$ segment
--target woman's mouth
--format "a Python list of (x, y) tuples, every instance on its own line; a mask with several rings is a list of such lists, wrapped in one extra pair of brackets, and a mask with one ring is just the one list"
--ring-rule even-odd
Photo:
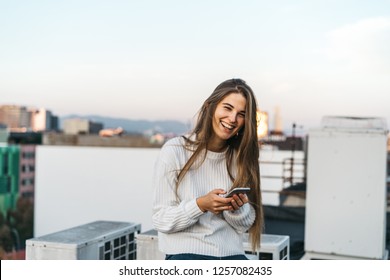
[(223, 127), (231, 131), (232, 130), (237, 126), (235, 126), (227, 123), (220, 121), (222, 122), (220, 122)]

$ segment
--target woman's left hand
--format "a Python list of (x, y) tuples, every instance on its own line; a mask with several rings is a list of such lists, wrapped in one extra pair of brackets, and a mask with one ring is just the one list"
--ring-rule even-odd
[(249, 201), (248, 196), (245, 194), (236, 194), (232, 196), (231, 204), (233, 208), (233, 210), (237, 210)]

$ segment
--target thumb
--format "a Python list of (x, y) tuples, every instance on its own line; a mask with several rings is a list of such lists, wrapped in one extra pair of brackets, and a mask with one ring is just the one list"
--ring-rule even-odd
[(218, 195), (220, 194), (224, 194), (227, 192), (225, 190), (220, 188), (221, 189), (215, 189), (211, 192)]

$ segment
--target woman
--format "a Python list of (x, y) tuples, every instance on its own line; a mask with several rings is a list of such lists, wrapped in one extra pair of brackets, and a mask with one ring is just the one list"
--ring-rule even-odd
[[(249, 230), (253, 251), (259, 246), (263, 219), (261, 200), (259, 166), (259, 151), (257, 134), (256, 101), (252, 90), (242, 79), (232, 79), (221, 83), (204, 103), (200, 111), (195, 128), (190, 135), (171, 139), (162, 148), (155, 167), (154, 188), (153, 224), (159, 233), (159, 249), (166, 254), (166, 259), (174, 260), (183, 259), (245, 259), (242, 236)], [(229, 198), (222, 196), (235, 187), (251, 187), (249, 194), (236, 194)]]

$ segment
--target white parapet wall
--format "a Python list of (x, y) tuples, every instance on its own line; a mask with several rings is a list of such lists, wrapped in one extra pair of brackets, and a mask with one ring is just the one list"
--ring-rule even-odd
[(309, 137), (305, 235), (305, 251), (309, 254), (317, 254), (312, 258), (318, 258), (318, 255), (327, 255), (327, 258), (335, 258), (339, 256), (345, 256), (350, 258), (381, 259), (385, 258), (387, 254), (385, 249), (386, 239), (386, 191), (387, 133), (387, 127), (381, 119), (367, 118), (331, 118), (322, 129), (310, 130)]
[(151, 218), (152, 212), (152, 175), (154, 163), (160, 149), (121, 148), (79, 147), (55, 146), (38, 146), (36, 153), (36, 184), (34, 228), (34, 236), (40, 236), (66, 229), (98, 220), (109, 220), (140, 223), (145, 231), (152, 228)]
[[(55, 146), (37, 146), (36, 153), (35, 211), (34, 224), (34, 236), (37, 237), (98, 220), (113, 220), (118, 221), (140, 223), (144, 231), (152, 229), (151, 217), (153, 196), (152, 181), (154, 164), (161, 149), (155, 148), (123, 148), (101, 147)], [(282, 179), (262, 179), (262, 188), (266, 191), (276, 191), (275, 193), (263, 192), (263, 202), (267, 204), (278, 205), (280, 196), (276, 192), (282, 190)], [(290, 151), (261, 151), (260, 160), (280, 162), (292, 155)], [(260, 164), (261, 175), (282, 176), (282, 166), (277, 164)], [(295, 152), (295, 158), (303, 159), (303, 152)]]

